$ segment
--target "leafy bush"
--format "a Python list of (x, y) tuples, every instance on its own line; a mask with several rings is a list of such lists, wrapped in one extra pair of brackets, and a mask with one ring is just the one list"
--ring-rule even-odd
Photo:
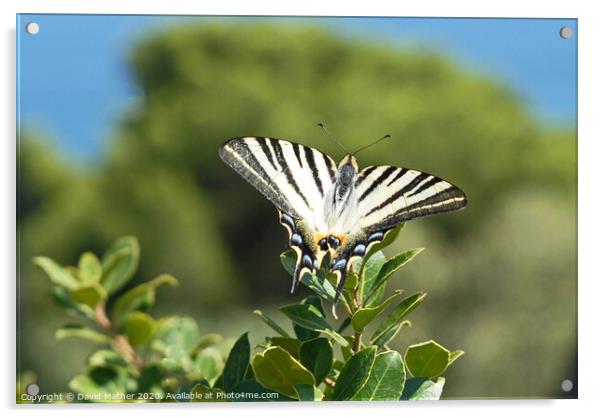
[[(137, 270), (140, 252), (137, 238), (126, 236), (115, 241), (100, 259), (89, 251), (80, 256), (77, 267), (62, 267), (50, 258), (36, 256), (34, 263), (45, 271), (53, 285), (52, 294), (55, 301), (83, 322), (65, 325), (56, 331), (56, 338), (79, 338), (94, 341), (100, 348), (88, 357), (86, 373), (71, 378), (69, 388), (78, 395), (66, 400), (87, 401), (241, 401), (402, 400), (439, 399), (445, 382), (442, 373), (464, 353), (460, 350), (451, 352), (433, 340), (408, 346), (404, 354), (389, 349), (388, 344), (403, 328), (412, 325), (406, 318), (425, 298), (426, 293), (420, 292), (401, 299), (402, 291), (398, 289), (385, 299), (385, 287), (392, 274), (414, 258), (422, 249), (409, 250), (387, 259), (381, 250), (393, 241), (399, 232), (400, 227), (390, 233), (385, 241), (372, 249), (362, 262), (356, 262), (348, 277), (340, 304), (345, 315), (337, 325), (327, 317), (323, 304), (331, 305), (335, 297), (334, 278), (323, 268), (316, 275), (304, 274), (301, 282), (315, 293), (294, 304), (281, 307), (280, 312), (292, 322), (292, 333), (257, 309), (254, 313), (274, 332), (252, 348), (247, 332), (233, 342), (215, 334), (200, 335), (196, 322), (188, 317), (153, 318), (149, 312), (154, 303), (157, 289), (164, 285), (176, 286), (178, 282), (172, 275), (164, 274), (120, 293)], [(292, 275), (295, 263), (295, 253), (288, 251), (280, 255), (284, 268)], [(367, 330), (380, 321), (370, 335)], [(18, 396), (19, 403), (28, 400)]]

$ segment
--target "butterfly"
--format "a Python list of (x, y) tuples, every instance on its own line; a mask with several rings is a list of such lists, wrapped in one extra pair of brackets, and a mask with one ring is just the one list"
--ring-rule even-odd
[(362, 260), (372, 246), (382, 241), (396, 225), (417, 218), (462, 209), (466, 206), (467, 200), (464, 192), (449, 182), (430, 174), (411, 169), (391, 166), (370, 166), (360, 169), (354, 154), (347, 154), (338, 164), (329, 156), (315, 149), (286, 140), (261, 137), (242, 137), (229, 140), (218, 149), (221, 159), (252, 185), (277, 207), (280, 222), (288, 232), (289, 244), (296, 254), (296, 261), (291, 292), (295, 289), (304, 273), (315, 273), (321, 266), (327, 254), (329, 262), (328, 268), (336, 277), (336, 287), (335, 306), (339, 299), (350, 267), (357, 260)]

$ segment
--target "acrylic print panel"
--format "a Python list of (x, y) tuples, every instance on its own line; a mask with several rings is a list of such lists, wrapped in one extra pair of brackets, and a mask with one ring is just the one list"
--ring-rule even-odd
[(569, 19), (348, 18), (43, 15), (26, 14), (17, 17), (18, 107), (18, 293), (17, 402), (303, 401), (531, 398), (577, 398), (576, 259), (576, 69), (577, 21)]

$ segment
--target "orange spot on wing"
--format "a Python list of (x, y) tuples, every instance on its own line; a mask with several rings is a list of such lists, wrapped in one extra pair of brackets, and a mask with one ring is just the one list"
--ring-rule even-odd
[(340, 240), (340, 246), (342, 246), (344, 245), (348, 238), (348, 236), (344, 235), (332, 234)]
[(323, 239), (327, 237), (327, 235), (322, 234), (318, 233), (314, 233), (314, 242), (319, 248), (319, 242)]

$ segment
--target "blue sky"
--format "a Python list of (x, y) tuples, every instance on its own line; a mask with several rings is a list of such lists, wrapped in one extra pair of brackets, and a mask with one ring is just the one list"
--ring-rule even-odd
[[(210, 18), (193, 17), (88, 15), (20, 15), (17, 20), (18, 106), (19, 123), (50, 134), (55, 143), (72, 158), (84, 161), (98, 153), (111, 135), (122, 112), (138, 100), (141, 94), (128, 71), (126, 58), (133, 42), (163, 27), (188, 22), (203, 22)], [(576, 125), (576, 83), (577, 21), (572, 19), (497, 19), (379, 18), (277, 18), (278, 23), (293, 21), (327, 26), (347, 37), (373, 40), (415, 49), (429, 49), (445, 55), (467, 71), (492, 76), (510, 88), (526, 103), (534, 118), (542, 125), (571, 126)], [(36, 36), (25, 34), (25, 25), (33, 20), (41, 26)], [(573, 37), (565, 40), (558, 35), (562, 25), (573, 28)]]

